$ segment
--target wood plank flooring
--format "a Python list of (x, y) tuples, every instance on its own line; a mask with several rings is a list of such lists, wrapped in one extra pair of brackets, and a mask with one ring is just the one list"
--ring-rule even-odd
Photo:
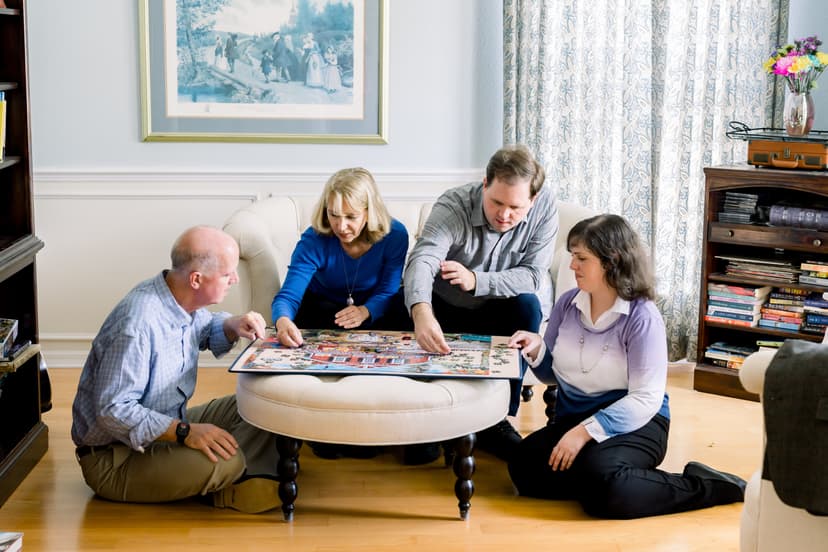
[[(414, 550), (524, 552), (557, 550), (646, 552), (651, 551), (738, 551), (739, 504), (661, 517), (627, 521), (607, 521), (588, 518), (576, 503), (534, 500), (515, 496), (504, 464), (483, 452), (476, 456), (475, 492), (468, 521), (459, 521), (451, 471), (439, 462), (419, 467), (401, 466), (391, 452), (370, 460), (321, 460), (303, 446), (295, 522), (284, 523), (278, 510), (259, 516), (212, 508), (193, 500), (161, 505), (114, 504), (94, 497), (82, 479), (70, 437), (71, 405), (80, 369), (53, 369), (54, 409), (43, 416), (50, 431), (50, 451), (0, 510), (0, 531), (24, 531), (24, 551), (56, 551), (151, 550), (161, 552), (226, 550), (241, 551), (266, 549), (327, 552), (361, 550), (406, 552)], [(688, 460), (697, 460), (748, 478), (759, 466), (762, 436), (760, 404), (692, 391), (692, 365), (671, 365), (669, 383), (673, 419), (668, 454), (662, 468), (679, 472)], [(195, 402), (234, 391), (235, 376), (221, 369), (201, 369)], [(546, 423), (538, 387), (534, 400), (522, 406), (514, 424), (524, 435)]]

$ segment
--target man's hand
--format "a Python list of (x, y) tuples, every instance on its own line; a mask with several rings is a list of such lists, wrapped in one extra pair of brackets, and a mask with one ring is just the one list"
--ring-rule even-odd
[(217, 454), (226, 460), (235, 455), (238, 449), (238, 444), (234, 437), (227, 431), (212, 424), (206, 423), (194, 423), (190, 425), (190, 432), (183, 444), (190, 448), (202, 451), (213, 463), (218, 462)]
[(355, 306), (351, 305), (340, 311), (335, 314), (335, 324), (346, 329), (350, 329), (358, 327), (366, 320), (370, 317), (370, 313), (365, 306)]
[(535, 333), (522, 330), (519, 330), (513, 334), (508, 343), (508, 347), (522, 349), (523, 353), (533, 362), (537, 359), (537, 355), (539, 351), (542, 341), (541, 335)]
[(578, 454), (585, 444), (589, 442), (592, 438), (589, 434), (584, 426), (579, 424), (567, 431), (552, 450), (548, 463), (551, 467), (553, 471), (562, 471), (570, 468)]
[(430, 304), (426, 303), (417, 303), (412, 307), (411, 312), (415, 330), (415, 337), (418, 344), (421, 348), (428, 352), (434, 353), (449, 354), (451, 350), (446, 342), (441, 328), (434, 315)]
[(464, 291), (473, 291), (476, 287), (476, 277), (474, 273), (470, 271), (464, 266), (458, 262), (445, 260), (440, 262), (441, 276), (443, 280), (448, 280), (450, 284), (458, 286)]
[(253, 311), (244, 314), (231, 317), (225, 320), (223, 325), (223, 329), (226, 336), (230, 341), (236, 341), (240, 336), (250, 340), (254, 340), (265, 336), (265, 328), (266, 324), (262, 315)]
[(301, 346), (303, 343), (301, 332), (292, 320), (285, 316), (282, 316), (276, 321), (275, 326), (277, 333), (277, 337), (281, 345), (293, 348)]

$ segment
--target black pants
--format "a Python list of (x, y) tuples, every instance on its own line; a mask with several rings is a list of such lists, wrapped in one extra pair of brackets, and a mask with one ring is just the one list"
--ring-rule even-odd
[(563, 435), (587, 416), (558, 419), (553, 425), (542, 428), (524, 439), (509, 466), (510, 475), (520, 494), (537, 498), (577, 500), (588, 514), (602, 518), (627, 519), (666, 514), (703, 508), (715, 505), (711, 483), (702, 479), (664, 472), (655, 468), (663, 461), (666, 451), (670, 423), (666, 418), (656, 415), (652, 420), (635, 432), (610, 438), (600, 444), (592, 440), (581, 450), (570, 469), (562, 471), (553, 471), (548, 464), (552, 449)]
[[(536, 295), (527, 293), (507, 298), (490, 298), (478, 308), (472, 309), (457, 307), (445, 302), (435, 294), (432, 298), (432, 307), (436, 318), (445, 333), (469, 333), (485, 335), (510, 336), (519, 329), (538, 333), (541, 321), (540, 303)], [(510, 398), (509, 415), (515, 415), (520, 404), (522, 383), (522, 378), (526, 365), (521, 361), (521, 379), (510, 380), (511, 393)]]
[[(332, 302), (320, 295), (306, 290), (294, 320), (297, 327), (305, 329), (342, 329), (334, 323), (336, 313), (344, 309), (346, 305)], [(370, 317), (355, 329), (398, 330), (402, 331), (414, 329), (405, 307), (401, 289), (392, 297), (384, 315), (376, 320)]]

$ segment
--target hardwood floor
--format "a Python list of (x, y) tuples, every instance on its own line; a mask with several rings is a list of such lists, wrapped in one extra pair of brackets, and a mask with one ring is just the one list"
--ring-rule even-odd
[[(0, 510), (0, 531), (23, 531), (25, 551), (124, 550), (184, 551), (289, 549), (305, 551), (392, 550), (399, 552), (419, 550), (449, 551), (464, 550), (503, 552), (511, 547), (520, 552), (557, 550), (600, 551), (737, 551), (740, 504), (667, 516), (627, 521), (594, 520), (584, 515), (577, 503), (534, 500), (515, 496), (504, 464), (483, 452), (476, 456), (475, 492), (468, 521), (459, 521), (451, 471), (438, 462), (423, 467), (401, 466), (390, 452), (372, 460), (320, 460), (303, 446), (295, 522), (284, 523), (278, 510), (258, 516), (211, 508), (194, 500), (162, 505), (115, 504), (94, 497), (83, 481), (70, 438), (71, 404), (80, 371), (76, 369), (53, 369), (54, 409), (43, 416), (50, 431), (50, 451)], [(672, 365), (669, 382), (673, 420), (668, 454), (662, 468), (679, 472), (688, 460), (697, 460), (748, 478), (759, 466), (762, 436), (760, 404), (692, 391), (691, 365)], [(233, 392), (236, 377), (221, 369), (202, 369), (195, 401)], [(525, 434), (545, 423), (539, 387), (533, 400), (522, 406), (514, 425)]]

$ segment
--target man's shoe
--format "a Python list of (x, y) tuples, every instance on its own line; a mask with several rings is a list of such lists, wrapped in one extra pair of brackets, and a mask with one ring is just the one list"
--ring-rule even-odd
[(514, 455), (522, 439), (520, 435), (509, 422), (505, 418), (504, 420), (484, 430), (477, 433), (477, 443), (476, 448), (492, 454), (498, 458), (508, 462)]
[(273, 476), (261, 475), (243, 478), (225, 488), (213, 493), (213, 506), (221, 508), (231, 508), (246, 513), (254, 514), (264, 512), (278, 507), (281, 503), (278, 492), (279, 486), (278, 478)]
[(402, 463), (406, 465), (422, 465), (431, 463), (441, 456), (441, 448), (439, 444), (435, 443), (427, 443), (423, 444), (407, 445), (403, 447)]
[(712, 485), (712, 497), (716, 505), (723, 504), (728, 504), (736, 502), (744, 502), (745, 489), (747, 482), (736, 475), (718, 471), (702, 463), (691, 461), (685, 467), (683, 471), (684, 476), (698, 477), (704, 480), (710, 481)]

